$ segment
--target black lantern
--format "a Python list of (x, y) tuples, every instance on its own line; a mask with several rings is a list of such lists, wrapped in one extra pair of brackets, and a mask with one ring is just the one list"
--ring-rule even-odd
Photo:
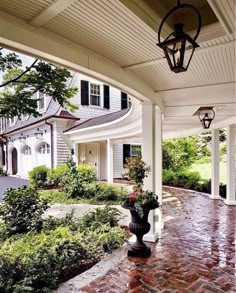
[(19, 139), (20, 143), (22, 143), (26, 141), (26, 136), (22, 135), (24, 134), (22, 132), (21, 135), (18, 139)]
[[(189, 65), (195, 50), (199, 45), (195, 41), (200, 33), (201, 25), (201, 16), (198, 10), (193, 5), (187, 4), (180, 4), (180, 1), (178, 1), (176, 6), (171, 10), (167, 14), (162, 21), (159, 28), (158, 35), (158, 46), (163, 49), (164, 53), (169, 65), (170, 69), (176, 73), (187, 71)], [(170, 34), (162, 43), (161, 40), (161, 34), (162, 28), (165, 22), (169, 16), (179, 9), (183, 9), (187, 8), (191, 9), (196, 13), (198, 20), (198, 26), (197, 31), (194, 37), (192, 38), (186, 33), (183, 31), (184, 25), (183, 23), (177, 23), (174, 25), (175, 31)]]
[(215, 117), (215, 113), (213, 109), (212, 108), (208, 108), (210, 109), (207, 109), (207, 113), (205, 110), (203, 114), (201, 110), (200, 109), (198, 116), (199, 116), (199, 120), (200, 120), (204, 129), (209, 129), (211, 124), (211, 123)]
[(43, 136), (43, 132), (39, 130), (39, 127), (36, 132), (34, 134), (37, 140), (38, 139), (42, 139)]

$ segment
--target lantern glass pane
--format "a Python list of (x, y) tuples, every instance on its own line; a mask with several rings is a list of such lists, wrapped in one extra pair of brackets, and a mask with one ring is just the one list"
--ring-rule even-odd
[(183, 66), (186, 70), (187, 69), (191, 60), (193, 53), (195, 49), (192, 44), (193, 43), (191, 43), (187, 40), (186, 39), (185, 51), (186, 49), (184, 57)]
[(174, 50), (174, 62), (175, 66), (181, 66), (181, 51), (182, 43), (181, 41), (177, 41), (179, 42), (175, 43)]
[(175, 65), (174, 60), (174, 46), (175, 48), (174, 44), (171, 44), (166, 47), (166, 48), (168, 56), (167, 58), (169, 59), (169, 64), (170, 62), (172, 67)]

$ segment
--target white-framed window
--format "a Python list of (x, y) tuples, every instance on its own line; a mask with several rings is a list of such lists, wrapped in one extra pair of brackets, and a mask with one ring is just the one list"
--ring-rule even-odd
[(28, 156), (32, 154), (31, 149), (28, 145), (24, 147), (23, 152), (24, 155)]
[(24, 121), (28, 119), (29, 117), (29, 115), (27, 114), (22, 114), (21, 116), (21, 120)]
[(16, 122), (16, 117), (15, 116), (10, 118), (9, 119), (10, 127), (14, 126)]
[(46, 98), (45, 94), (39, 91), (36, 96), (38, 100), (38, 111), (41, 113), (45, 111), (46, 109)]
[(130, 145), (130, 156), (133, 157), (138, 157), (136, 156), (141, 155), (141, 145)]
[(42, 154), (50, 154), (50, 145), (46, 143), (44, 143), (40, 145), (39, 149), (39, 153)]
[(90, 83), (90, 105), (92, 106), (96, 106), (101, 107), (101, 85), (99, 84)]

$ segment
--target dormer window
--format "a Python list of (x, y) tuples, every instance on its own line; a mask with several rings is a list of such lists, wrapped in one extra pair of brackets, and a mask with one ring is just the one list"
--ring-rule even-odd
[(10, 127), (13, 127), (15, 125), (16, 121), (16, 117), (15, 116), (10, 118), (9, 117), (9, 121)]
[(98, 84), (90, 83), (90, 105), (95, 106), (99, 106), (100, 108), (101, 104), (101, 94), (100, 85)]
[(29, 117), (29, 115), (27, 114), (22, 114), (21, 116), (21, 120), (24, 121), (28, 119)]
[(41, 113), (45, 111), (46, 109), (46, 98), (45, 94), (41, 92), (37, 92), (38, 106), (38, 111)]

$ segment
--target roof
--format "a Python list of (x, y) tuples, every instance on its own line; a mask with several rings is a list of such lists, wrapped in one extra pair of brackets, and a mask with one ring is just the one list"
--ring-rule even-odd
[(125, 109), (115, 112), (104, 115), (89, 119), (68, 129), (63, 132), (68, 132), (72, 130), (74, 131), (91, 127), (105, 124), (116, 120), (120, 118), (129, 112), (130, 108), (126, 108), (128, 109)]
[(31, 126), (34, 125), (51, 118), (55, 118), (73, 120), (79, 120), (80, 118), (75, 116), (64, 110), (60, 110), (61, 108), (62, 107), (58, 106), (58, 103), (56, 102), (52, 99), (49, 104), (47, 111), (41, 115), (42, 116), (36, 117), (30, 116), (27, 120), (23, 121), (19, 121), (19, 119), (16, 124), (12, 127), (7, 127), (2, 134), (3, 135), (9, 134)]

